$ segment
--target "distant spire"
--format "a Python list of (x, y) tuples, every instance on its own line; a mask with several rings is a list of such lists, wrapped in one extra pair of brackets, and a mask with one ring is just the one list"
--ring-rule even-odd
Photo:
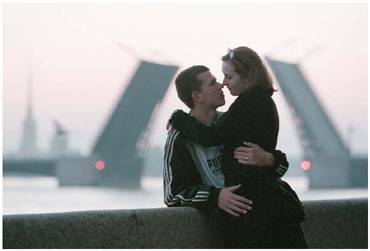
[(33, 105), (33, 70), (32, 59), (30, 59), (30, 61), (28, 65), (27, 88), (27, 115), (31, 117), (32, 117)]
[(27, 80), (27, 110), (23, 125), (22, 139), (20, 147), (20, 154), (25, 157), (34, 157), (38, 153), (37, 144), (37, 128), (33, 114), (33, 71), (32, 58), (31, 58), (28, 65)]

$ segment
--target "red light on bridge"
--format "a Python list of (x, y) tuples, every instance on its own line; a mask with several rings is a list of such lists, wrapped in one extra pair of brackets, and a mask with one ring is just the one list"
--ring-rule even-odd
[(309, 161), (305, 160), (301, 162), (301, 167), (304, 171), (308, 171), (311, 167), (311, 162)]
[(104, 161), (100, 160), (95, 163), (95, 168), (98, 170), (103, 170), (105, 167), (106, 166)]

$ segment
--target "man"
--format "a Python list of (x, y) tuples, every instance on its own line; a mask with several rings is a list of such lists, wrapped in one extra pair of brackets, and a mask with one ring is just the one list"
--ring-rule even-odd
[[(164, 201), (167, 206), (191, 206), (202, 209), (209, 209), (217, 207), (229, 214), (237, 217), (241, 214), (245, 214), (251, 209), (252, 201), (234, 193), (240, 185), (228, 187), (224, 187), (224, 177), (221, 170), (222, 150), (222, 146), (209, 147), (207, 148), (195, 143), (186, 141), (179, 131), (174, 129), (169, 132), (165, 148), (164, 165)], [(216, 109), (225, 104), (225, 101), (222, 89), (222, 85), (218, 83), (207, 67), (199, 65), (188, 68), (179, 74), (175, 81), (178, 95), (181, 100), (191, 109), (190, 114), (196, 118), (199, 122), (207, 126), (216, 123), (221, 114)], [(288, 164), (284, 153), (276, 150), (273, 154), (266, 152), (258, 146), (254, 144), (244, 142), (245, 147), (238, 147), (234, 153), (239, 162), (243, 164), (262, 166), (260, 168), (274, 168), (280, 177), (284, 175), (288, 167)]]

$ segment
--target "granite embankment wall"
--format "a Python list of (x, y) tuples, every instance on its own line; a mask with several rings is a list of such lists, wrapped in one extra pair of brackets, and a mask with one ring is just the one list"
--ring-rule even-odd
[[(162, 208), (158, 209), (118, 210), (70, 212), (64, 213), (13, 215), (3, 215), (3, 248), (219, 248), (223, 248), (222, 228), (218, 220), (217, 211), (206, 215), (193, 208)], [(368, 248), (368, 204), (367, 199), (348, 200), (305, 201), (304, 203), (307, 219), (302, 225), (310, 248)]]

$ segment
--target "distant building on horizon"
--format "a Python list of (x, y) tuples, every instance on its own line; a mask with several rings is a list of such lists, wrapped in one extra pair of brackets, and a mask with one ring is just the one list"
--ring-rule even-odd
[(22, 135), (19, 151), (18, 150), (19, 157), (31, 158), (38, 154), (39, 150), (37, 144), (37, 125), (34, 118), (33, 111), (33, 96), (32, 98), (33, 78), (32, 71), (29, 68), (28, 77), (28, 84), (27, 101), (28, 99), (27, 106), (27, 110), (25, 118), (23, 122), (23, 126)]
[(8, 158), (15, 159), (48, 159), (59, 158), (65, 156), (80, 156), (81, 154), (76, 151), (70, 151), (68, 143), (68, 132), (58, 121), (54, 120), (55, 129), (55, 133), (51, 139), (49, 149), (45, 151), (43, 151), (39, 148), (38, 143), (37, 122), (34, 116), (33, 103), (33, 76), (32, 67), (29, 67), (27, 82), (28, 87), (27, 94), (27, 105), (25, 117), (23, 121), (22, 132), (22, 137), (20, 143), (19, 150), (15, 153), (9, 153), (5, 156)]
[(68, 133), (66, 129), (57, 121), (54, 121), (55, 131), (54, 135), (51, 140), (50, 149), (50, 153), (52, 156), (57, 158), (65, 156), (68, 154)]

